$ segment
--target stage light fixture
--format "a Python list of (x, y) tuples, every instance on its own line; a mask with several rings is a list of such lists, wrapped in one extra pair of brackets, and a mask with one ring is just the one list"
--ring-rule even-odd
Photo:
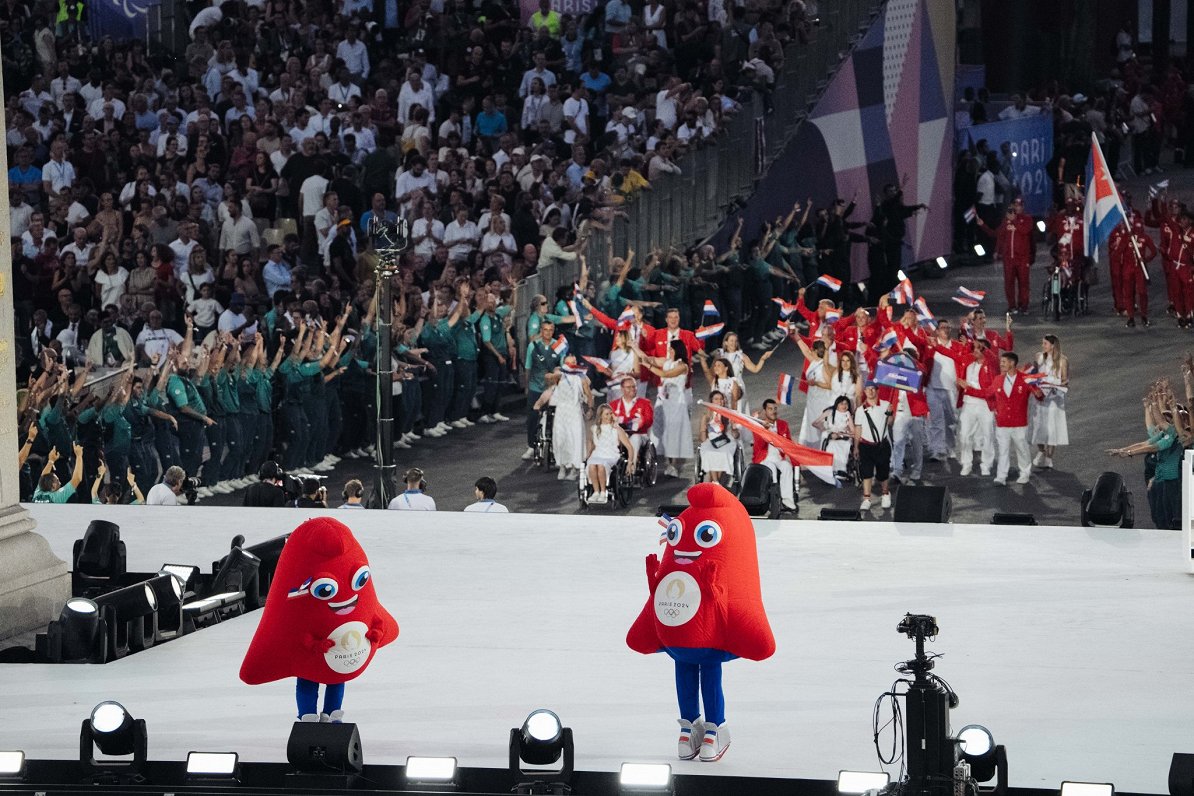
[(62, 661), (104, 662), (103, 627), (98, 606), (94, 601), (76, 596), (67, 601), (59, 617), (56, 629), (52, 625), (48, 635), (58, 639), (57, 654), (51, 653), (51, 660)]
[(1100, 783), (1065, 781), (1061, 783), (1060, 792), (1062, 796), (1114, 796), (1115, 789), (1113, 784), (1109, 783)]
[(238, 546), (233, 547), (229, 554), (221, 561), (212, 581), (210, 592), (215, 593), (232, 592), (237, 591), (244, 592), (248, 591), (261, 563), (260, 558)]
[(286, 534), (243, 549), (260, 560), (255, 579), (251, 581), (254, 588), (246, 588), (246, 609), (253, 610), (263, 606), (269, 591), (279, 558), (290, 535)]
[[(105, 701), (96, 706), (87, 720), (83, 720), (80, 739), (80, 762), (94, 769), (107, 769), (115, 772), (121, 770), (138, 773), (144, 768), (147, 757), (147, 729), (144, 720), (134, 719), (122, 705), (114, 701)], [(98, 760), (95, 753), (97, 749), (105, 756), (125, 758), (131, 756), (131, 760)]]
[(197, 587), (198, 578), (200, 573), (200, 568), (194, 565), (174, 564), (165, 563), (161, 566), (160, 572), (172, 575), (178, 580), (182, 591), (182, 596), (186, 596), (188, 592), (194, 592)]
[(1039, 220), (1036, 224), (1037, 228), (1042, 234), (1046, 232), (1047, 229), (1046, 224), (1043, 220)]
[(457, 781), (457, 759), (453, 757), (408, 756), (404, 770), (404, 776), (408, 785), (441, 789), (455, 788)]
[(936, 262), (937, 266), (941, 269), (948, 269), (948, 263), (947, 258), (943, 256), (936, 257)]
[(25, 755), (23, 751), (0, 751), (0, 779), (7, 780), (16, 780), (23, 779), (25, 775), (26, 767)]
[(205, 627), (219, 622), (225, 618), (242, 614), (244, 607), (244, 592), (240, 591), (219, 593), (185, 602), (182, 607), (185, 620), (197, 627)]
[(985, 256), (986, 252), (985, 248), (980, 244), (975, 244), (973, 249), (976, 256), (981, 257)]
[(621, 763), (619, 775), (619, 785), (622, 793), (648, 793), (669, 794), (673, 793), (672, 772), (671, 765), (665, 764)]
[(1001, 774), (1001, 782), (1006, 781), (1006, 758), (1003, 747), (995, 744), (992, 735), (988, 729), (980, 725), (973, 724), (964, 726), (958, 733), (959, 756), (971, 766), (971, 775), (975, 781), (980, 783), (987, 782), (996, 776), (997, 772)]
[(157, 614), (160, 604), (158, 597), (159, 592), (167, 599), (173, 599), (172, 575), (160, 574), (147, 580), (135, 583), (97, 597), (95, 601), (106, 624), (109, 658), (120, 659), (132, 651), (138, 651), (152, 646), (157, 637)]
[(885, 772), (867, 772), (840, 770), (837, 781), (837, 793), (853, 796), (871, 791), (883, 790), (890, 782), (890, 775)]
[(897, 269), (897, 277), (900, 282), (904, 281), (908, 279), (907, 275), (903, 269)]
[(75, 541), (72, 549), (71, 587), (73, 596), (94, 597), (111, 588), (113, 582), (127, 573), (126, 546), (120, 539), (118, 524), (95, 519), (89, 525), (82, 538)]
[(186, 767), (186, 779), (209, 781), (214, 780), (237, 781), (239, 777), (239, 758), (237, 753), (230, 753), (188, 752)]
[[(549, 710), (540, 708), (533, 711), (528, 715), (521, 728), (512, 728), (510, 732), (509, 767), (512, 774), (523, 777), (549, 777), (554, 780), (553, 785), (569, 785), (574, 769), (574, 749), (571, 729), (563, 726), (557, 714)], [(535, 792), (536, 783), (524, 782), (517, 787), (525, 792)], [(560, 768), (553, 769), (543, 768), (558, 763)], [(523, 764), (541, 768), (523, 769)]]

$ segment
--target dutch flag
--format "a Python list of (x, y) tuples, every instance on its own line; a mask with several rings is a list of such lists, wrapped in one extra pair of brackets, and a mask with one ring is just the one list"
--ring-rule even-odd
[(719, 323), (721, 322), (707, 326), (702, 326), (697, 329), (694, 334), (697, 339), (704, 340), (718, 335), (722, 333), (724, 329), (724, 323)]
[(714, 303), (710, 300), (706, 300), (704, 304), (703, 313), (703, 318), (707, 318), (711, 317), (716, 318), (720, 318), (720, 314)]
[(823, 274), (816, 279), (816, 283), (824, 286), (835, 292), (839, 291), (842, 285), (841, 281), (827, 274)]
[(975, 206), (972, 205), (964, 212), (963, 216), (966, 223), (973, 223), (977, 218), (977, 214)]
[(566, 354), (569, 348), (568, 343), (564, 335), (561, 334), (553, 344), (552, 343), (551, 349), (558, 357), (563, 358)]
[(791, 406), (793, 401), (794, 386), (796, 382), (794, 378), (788, 374), (781, 374), (779, 378), (777, 392), (777, 401), (784, 405)]
[(796, 312), (796, 305), (790, 304), (783, 299), (778, 297), (776, 297), (771, 300), (778, 305), (780, 309), (780, 314), (782, 318), (787, 318)]
[(825, 311), (824, 321), (828, 323), (836, 323), (841, 319), (842, 315), (841, 311), (836, 309), (829, 309)]

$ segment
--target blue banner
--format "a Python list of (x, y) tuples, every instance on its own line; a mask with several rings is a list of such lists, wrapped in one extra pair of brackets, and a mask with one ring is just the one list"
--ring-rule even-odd
[(970, 147), (985, 138), (991, 151), (998, 154), (1003, 143), (1009, 142), (1013, 158), (1013, 174), (1005, 176), (1018, 187), (1028, 213), (1034, 216), (1044, 216), (1050, 211), (1052, 200), (1052, 185), (1045, 168), (1053, 156), (1053, 133), (1052, 116), (1045, 114), (973, 126), (958, 132), (959, 149)]
[(108, 35), (118, 42), (136, 39), (146, 39), (148, 31), (148, 17), (151, 8), (160, 4), (160, 0), (86, 0), (88, 20), (92, 39), (97, 40)]

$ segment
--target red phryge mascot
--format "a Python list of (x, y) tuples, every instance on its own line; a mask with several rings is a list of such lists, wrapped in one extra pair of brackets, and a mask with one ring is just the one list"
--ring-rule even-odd
[[(698, 756), (707, 763), (721, 759), (731, 742), (725, 721), (721, 671), (722, 663), (739, 657), (763, 661), (775, 652), (775, 642), (762, 604), (755, 535), (752, 523), (742, 504), (722, 486), (704, 482), (688, 489), (689, 508), (666, 524), (667, 547), (661, 561), (653, 554), (647, 557), (647, 576), (651, 596), (627, 635), (629, 648), (644, 654), (664, 652), (675, 660), (676, 684), (680, 713), (679, 757), (688, 761)], [(705, 718), (702, 723), (698, 691), (704, 702)]]
[[(304, 721), (340, 722), (345, 683), (364, 672), (378, 649), (398, 637), (398, 624), (378, 601), (365, 553), (347, 526), (334, 519), (321, 517), (307, 520), (290, 535), (281, 553), (260, 623), (241, 666), (240, 677), (247, 684), (259, 684), (296, 676), (296, 697), (299, 718)], [(317, 711), (319, 683), (326, 685), (323, 715)]]

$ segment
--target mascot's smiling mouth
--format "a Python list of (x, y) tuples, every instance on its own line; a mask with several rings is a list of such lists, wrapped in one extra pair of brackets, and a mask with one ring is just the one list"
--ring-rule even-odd
[(328, 607), (337, 615), (346, 615), (351, 613), (355, 608), (358, 601), (359, 595), (355, 595), (348, 600), (338, 603), (328, 603)]
[(702, 551), (677, 551), (673, 553), (676, 563), (681, 565), (686, 566), (694, 562), (702, 555)]

